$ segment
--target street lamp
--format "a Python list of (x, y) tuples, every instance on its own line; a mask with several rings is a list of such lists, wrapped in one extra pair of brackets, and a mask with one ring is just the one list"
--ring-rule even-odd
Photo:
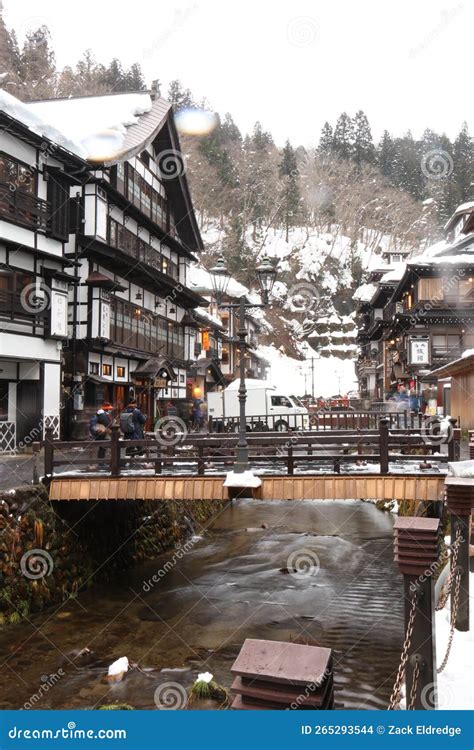
[[(238, 393), (239, 403), (239, 435), (234, 468), (235, 473), (242, 473), (249, 469), (248, 449), (246, 423), (246, 412), (245, 408), (247, 395), (245, 380), (245, 359), (247, 330), (245, 324), (245, 313), (246, 309), (266, 306), (277, 274), (277, 268), (266, 255), (256, 269), (256, 273), (262, 295), (263, 304), (246, 303), (245, 295), (241, 296), (238, 304), (221, 305), (227, 309), (239, 309), (239, 326), (237, 332), (240, 346), (239, 357), (239, 363), (240, 381)], [(231, 276), (226, 267), (224, 259), (221, 255), (216, 265), (211, 271), (211, 278), (216, 299), (219, 306), (228, 285)]]
[(227, 290), (231, 275), (226, 266), (224, 257), (221, 255), (217, 261), (215, 266), (210, 269), (212, 286), (218, 306), (220, 304)]

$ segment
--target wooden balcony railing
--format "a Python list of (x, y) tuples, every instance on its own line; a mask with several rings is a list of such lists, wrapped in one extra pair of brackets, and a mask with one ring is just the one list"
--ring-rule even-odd
[(7, 218), (25, 227), (35, 230), (47, 230), (50, 222), (50, 207), (48, 201), (41, 199), (34, 195), (17, 188), (12, 190), (10, 185), (4, 182), (0, 182), (0, 218)]

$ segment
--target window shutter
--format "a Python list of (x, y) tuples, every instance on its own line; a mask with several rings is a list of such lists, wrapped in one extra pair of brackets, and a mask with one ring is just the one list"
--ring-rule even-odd
[(58, 240), (67, 241), (69, 234), (69, 208), (70, 204), (69, 191), (69, 185), (67, 179), (56, 172), (54, 174), (50, 172), (48, 178), (47, 195), (50, 209), (49, 234)]

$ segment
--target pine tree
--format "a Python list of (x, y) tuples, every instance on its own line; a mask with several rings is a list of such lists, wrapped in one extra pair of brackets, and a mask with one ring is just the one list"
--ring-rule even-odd
[(14, 31), (9, 32), (6, 27), (3, 18), (3, 8), (0, 0), (0, 63), (1, 87), (5, 89), (14, 95), (19, 94), (20, 74), (20, 56), (16, 36)]
[(77, 92), (81, 95), (98, 95), (106, 93), (110, 90), (106, 81), (107, 69), (101, 64), (97, 63), (91, 49), (85, 51), (82, 57), (76, 65), (75, 75), (77, 86)]
[(393, 174), (393, 184), (407, 191), (414, 197), (419, 200), (423, 199), (424, 189), (424, 176), (422, 170), (422, 156), (420, 146), (414, 140), (409, 130), (404, 137), (396, 139), (394, 143), (396, 150), (396, 167)]
[(282, 181), (281, 195), (286, 235), (286, 242), (289, 242), (289, 227), (295, 225), (300, 211), (300, 201), (299, 176), (295, 151), (291, 145), (288, 138), (282, 153), (282, 159), (279, 165), (279, 174)]
[(334, 132), (333, 143), (333, 150), (336, 155), (343, 159), (349, 159), (353, 157), (354, 135), (354, 127), (353, 122), (349, 115), (344, 112), (338, 118)]
[(143, 91), (146, 87), (140, 65), (137, 63), (133, 63), (130, 68), (126, 73), (124, 82), (125, 86), (124, 90), (131, 91)]
[(184, 89), (181, 83), (177, 78), (169, 84), (167, 99), (172, 104), (174, 112), (177, 112), (183, 109), (189, 108), (194, 106), (194, 100), (190, 89)]
[(260, 122), (256, 121), (253, 129), (252, 136), (252, 141), (255, 148), (260, 149), (260, 148), (264, 149), (268, 147), (273, 145), (273, 139), (270, 133), (266, 131), (264, 131)]
[(458, 191), (459, 202), (465, 202), (474, 199), (474, 145), (469, 133), (467, 122), (464, 122), (460, 132), (454, 142), (453, 153), (453, 179), (455, 180)]
[(221, 126), (222, 136), (224, 141), (231, 142), (240, 143), (242, 140), (242, 136), (238, 127), (235, 123), (230, 113), (225, 113), (224, 120)]
[(28, 33), (25, 40), (20, 57), (20, 73), (23, 85), (23, 100), (28, 100), (54, 97), (55, 93), (56, 74), (55, 57), (51, 45), (50, 33), (47, 27), (44, 25)]
[(117, 58), (113, 58), (105, 71), (105, 74), (102, 80), (108, 91), (112, 92), (123, 91), (125, 90), (125, 82), (126, 78), (121, 63)]
[(359, 110), (356, 114), (353, 121), (354, 136), (353, 149), (353, 160), (359, 165), (364, 162), (373, 164), (375, 156), (375, 151), (370, 126), (367, 117), (363, 111)]
[(384, 130), (382, 136), (378, 149), (377, 156), (377, 162), (381, 172), (384, 176), (391, 180), (397, 168), (397, 150), (394, 142), (390, 134), (387, 130)]
[(329, 156), (333, 151), (333, 139), (334, 137), (333, 130), (330, 124), (326, 121), (323, 126), (321, 133), (319, 142), (318, 151), (322, 156)]

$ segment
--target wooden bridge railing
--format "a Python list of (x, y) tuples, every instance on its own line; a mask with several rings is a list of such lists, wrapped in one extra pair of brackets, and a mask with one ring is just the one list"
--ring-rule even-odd
[[(381, 412), (362, 410), (340, 411), (325, 411), (321, 409), (310, 414), (308, 423), (308, 416), (303, 414), (289, 415), (262, 415), (248, 416), (246, 422), (249, 431), (277, 431), (287, 424), (293, 429), (302, 430), (355, 430), (378, 429), (380, 420), (384, 419), (388, 420), (390, 428), (401, 429), (417, 428), (422, 429), (427, 420), (435, 420), (436, 418), (421, 413), (417, 413), (404, 410)], [(209, 433), (237, 432), (239, 423), (239, 417), (226, 417), (222, 419), (216, 419), (210, 416), (208, 425)]]
[[(306, 470), (329, 464), (329, 470), (339, 474), (344, 464), (358, 462), (380, 463), (380, 474), (387, 474), (391, 464), (409, 460), (438, 465), (459, 459), (460, 431), (452, 420), (451, 431), (445, 436), (422, 435), (417, 429), (396, 430), (390, 429), (388, 420), (381, 419), (377, 430), (354, 432), (347, 431), (268, 433), (249, 433), (248, 438), (250, 464), (279, 466), (292, 476), (299, 465), (304, 464)], [(53, 476), (57, 467), (62, 467), (62, 472), (83, 470), (108, 472), (112, 476), (120, 476), (124, 471), (136, 471), (153, 468), (156, 474), (163, 474), (179, 466), (188, 468), (188, 473), (203, 476), (208, 468), (220, 468), (224, 471), (232, 469), (238, 438), (234, 434), (177, 433), (171, 438), (164, 434), (141, 440), (122, 440), (117, 426), (113, 426), (110, 440), (65, 442), (54, 440), (52, 430), (46, 429), (44, 460), (44, 473), (47, 480)], [(99, 459), (98, 454), (100, 448), (105, 455)], [(447, 452), (442, 452), (443, 444), (447, 446)]]

